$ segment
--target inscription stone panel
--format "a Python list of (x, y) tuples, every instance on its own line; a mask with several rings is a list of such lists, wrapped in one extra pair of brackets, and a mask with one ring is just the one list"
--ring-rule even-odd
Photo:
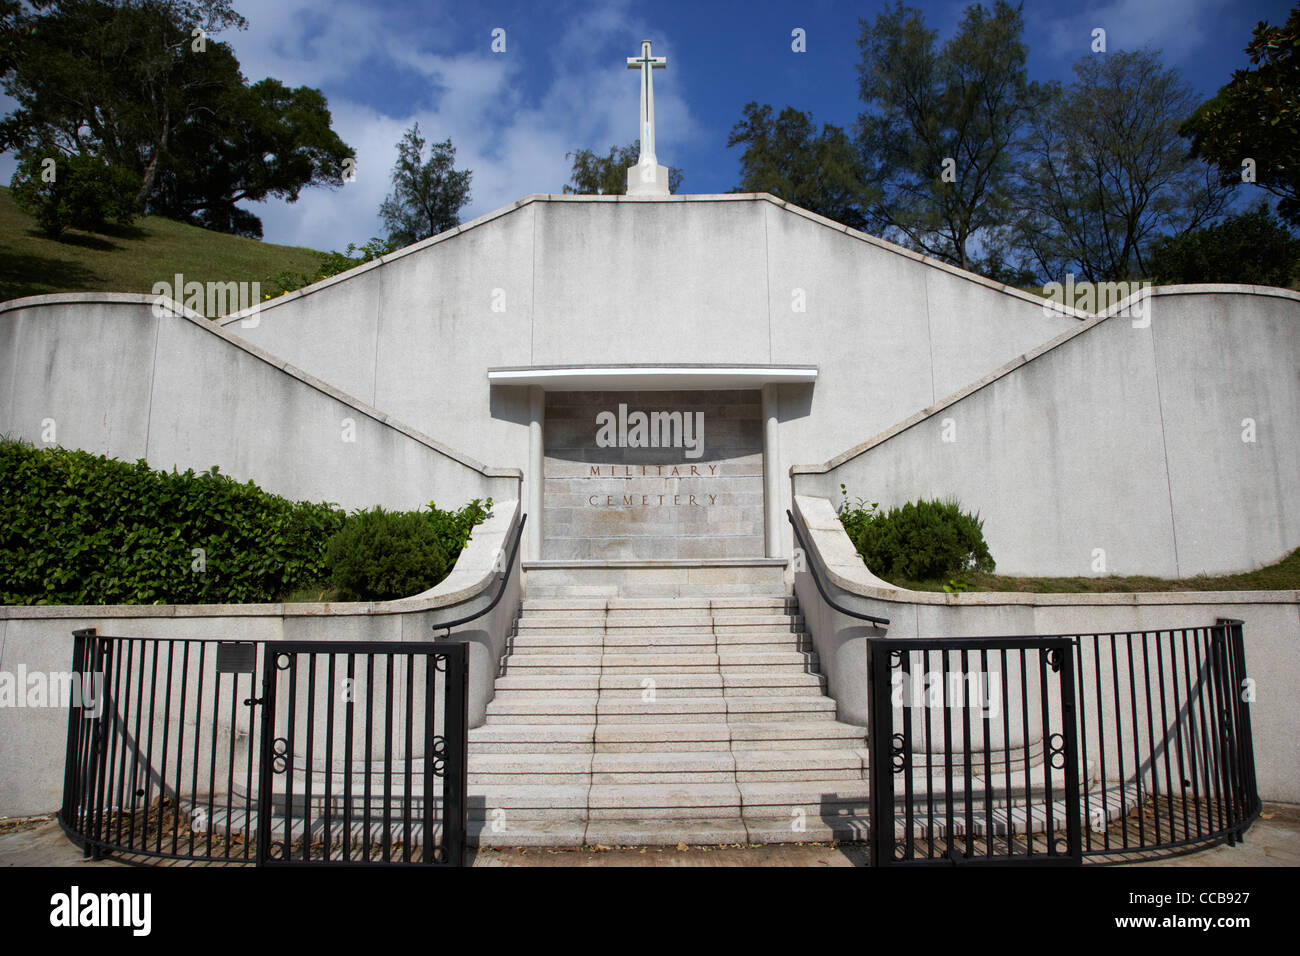
[(757, 390), (589, 392), (548, 392), (543, 436), (545, 453), (543, 558), (612, 560), (759, 557), (764, 554), (761, 396)]

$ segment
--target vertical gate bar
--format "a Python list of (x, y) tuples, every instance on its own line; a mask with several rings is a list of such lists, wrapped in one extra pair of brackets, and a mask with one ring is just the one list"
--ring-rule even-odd
[[(903, 688), (902, 725), (903, 743), (901, 749), (904, 763), (902, 769), (905, 801), (903, 842), (904, 846), (904, 860), (910, 861), (915, 858), (914, 831), (914, 795), (913, 772), (912, 717), (909, 696), (913, 686), (911, 682), (911, 651), (900, 651), (899, 655)], [(889, 811), (889, 826), (896, 846), (895, 817), (891, 799), (891, 807)], [(892, 783), (895, 770), (891, 754), (889, 768), (891, 785), (890, 792), (894, 790)], [(890, 739), (892, 752), (892, 702), (891, 698)], [(892, 663), (889, 667), (892, 688)], [(886, 658), (887, 664), (892, 658), (892, 654)], [(894, 851), (891, 846), (891, 859)]]
[(1040, 715), (1044, 744), (1044, 794), (1043, 799), (1046, 852), (1049, 857), (1056, 856), (1055, 823), (1055, 792), (1052, 782), (1052, 750), (1051, 741), (1052, 733), (1049, 702), (1049, 680), (1047, 676), (1047, 664), (1051, 649), (1041, 647), (1037, 655), (1039, 682)]
[(1096, 696), (1098, 712), (1097, 716), (1101, 790), (1101, 799), (1105, 818), (1103, 832), (1103, 850), (1110, 851), (1109, 813), (1110, 809), (1110, 787), (1106, 767), (1107, 748), (1105, 734), (1105, 714), (1102, 690), (1102, 669), (1100, 649), (1101, 635), (1094, 635), (1093, 649), (1094, 665), (1096, 680)]
[(1117, 642), (1118, 634), (1112, 634), (1110, 638), (1112, 673), (1112, 688), (1115, 718), (1114, 723), (1116, 743), (1116, 755), (1118, 767), (1118, 783), (1120, 800), (1122, 825), (1121, 834), (1121, 844), (1124, 849), (1129, 849), (1129, 836), (1127, 796), (1127, 783), (1124, 767), (1123, 712), (1120, 700)]
[[(231, 855), (231, 834), (235, 772), (235, 755), (238, 715), (238, 709), (240, 705), (239, 684), (239, 673), (231, 674), (231, 692), (227, 771), (226, 778), (226, 811), (225, 815), (222, 858), (228, 860)], [(208, 826), (212, 828), (212, 821), (208, 820)]]
[(214, 683), (212, 703), (212, 720), (211, 741), (209, 751), (209, 772), (207, 810), (205, 821), (205, 829), (207, 838), (205, 856), (212, 858), (213, 828), (212, 824), (215, 812), (216, 768), (217, 744), (219, 732), (221, 692), (221, 674), (219, 669), (215, 669), (213, 676)]
[[(111, 801), (111, 781), (106, 763), (107, 751), (107, 735), (113, 731), (115, 721), (111, 715), (104, 713), (96, 721), (91, 764), (93, 773), (95, 801), (93, 809), (93, 828), (96, 844), (93, 856), (97, 859), (102, 857), (107, 836), (104, 818), (106, 792)], [(111, 654), (107, 652), (109, 645), (107, 638), (96, 638), (96, 669), (105, 674), (105, 684), (113, 667)]]
[[(127, 816), (127, 847), (133, 847), (137, 799), (135, 792), (140, 759), (141, 737), (140, 732), (143, 716), (145, 656), (146, 650), (142, 642), (131, 638), (128, 642), (133, 654), (135, 646), (140, 648), (134, 705), (135, 724), (131, 739), (131, 768), (129, 776), (125, 775), (123, 781), (124, 791), (119, 813)], [(130, 813), (126, 814), (127, 800), (130, 800)], [(128, 713), (124, 718), (130, 717)]]
[(1249, 813), (1245, 787), (1246, 772), (1244, 755), (1245, 745), (1241, 735), (1241, 710), (1244, 682), (1240, 678), (1238, 662), (1235, 651), (1234, 627), (1225, 619), (1225, 655), (1227, 662), (1227, 678), (1229, 710), (1227, 716), (1231, 729), (1234, 759), (1232, 769), (1233, 817), (1231, 822), (1234, 844), (1243, 832), (1243, 824)]
[[(1247, 776), (1246, 780), (1251, 803), (1250, 811), (1253, 815), (1261, 806), (1258, 794), (1255, 758), (1254, 757), (1250, 700), (1242, 698), (1241, 718), (1242, 738), (1245, 743), (1244, 757), (1247, 762)], [(1234, 646), (1240, 665), (1240, 675), (1242, 679), (1242, 689), (1245, 690), (1249, 676), (1244, 640), (1244, 623), (1238, 620), (1234, 626)]]
[(403, 657), (406, 678), (405, 687), (404, 727), (403, 810), (403, 862), (409, 863), (411, 859), (411, 835), (413, 800), (412, 782), (414, 705), (413, 696), (413, 673), (415, 660), (412, 655), (406, 653)]
[(1076, 700), (1074, 694), (1074, 647), (1063, 648), (1061, 654), (1062, 732), (1065, 750), (1065, 807), (1068, 855), (1077, 863), (1082, 863), (1082, 851), (1079, 792), (1080, 786), (1080, 764), (1076, 734)]
[(1014, 801), (1012, 795), (1012, 782), (1008, 683), (1007, 674), (1007, 649), (1005, 645), (1000, 650), (1000, 672), (1001, 694), (1000, 698), (1003, 720), (1005, 803), (1004, 822), (1008, 857), (1014, 856), (1013, 837), (1013, 819)]
[(351, 840), (353, 811), (352, 804), (352, 784), (354, 757), (354, 715), (355, 693), (355, 653), (349, 652), (346, 659), (346, 679), (349, 690), (345, 710), (345, 772), (343, 780), (344, 784), (344, 818), (342, 852), (342, 859), (346, 862), (351, 862), (352, 858)]
[(188, 696), (188, 668), (190, 655), (191, 641), (182, 641), (184, 650), (181, 668), (181, 692), (179, 706), (180, 717), (178, 722), (177, 735), (176, 798), (178, 803), (177, 811), (173, 816), (172, 847), (170, 852), (175, 856), (179, 851), (179, 805), (183, 791), (184, 761), (184, 743)]
[[(933, 788), (933, 731), (931, 709), (928, 700), (923, 702), (922, 710), (925, 732), (926, 766), (925, 788), (927, 805), (926, 828), (928, 844), (928, 852), (927, 859), (935, 859), (935, 814)], [(930, 649), (923, 650), (922, 663), (922, 681), (928, 681), (930, 673)], [(909, 806), (906, 820), (910, 832), (912, 828), (912, 812)], [(891, 807), (890, 814), (892, 819), (893, 812)]]
[(274, 747), (277, 691), (276, 681), (277, 669), (274, 642), (267, 641), (263, 648), (262, 697), (262, 711), (260, 717), (260, 747), (258, 763), (258, 790), (256, 799), (257, 813), (256, 863), (260, 866), (270, 863), (274, 801)]
[[(202, 721), (204, 688), (206, 673), (206, 642), (200, 642), (199, 646), (198, 675), (196, 692), (194, 746), (192, 765), (191, 796), (196, 807), (198, 802), (198, 779), (203, 729)], [(192, 857), (195, 852), (196, 832), (190, 827), (188, 855)]]
[(1187, 786), (1188, 782), (1184, 760), (1184, 749), (1183, 744), (1185, 723), (1183, 709), (1180, 703), (1181, 695), (1178, 666), (1178, 642), (1176, 632), (1171, 628), (1168, 633), (1170, 642), (1171, 692), (1175, 724), (1173, 728), (1174, 745), (1178, 762), (1178, 774), (1180, 794), (1180, 807), (1183, 826), (1183, 839), (1190, 839), (1190, 825), (1187, 802)]
[(954, 821), (953, 786), (951, 706), (948, 699), (949, 677), (949, 651), (941, 650), (942, 691), (944, 722), (945, 790), (945, 855), (952, 861), (955, 850), (954, 841)]
[(1224, 778), (1226, 794), (1226, 827), (1233, 835), (1234, 844), (1237, 822), (1241, 817), (1240, 790), (1237, 785), (1239, 766), (1239, 753), (1235, 719), (1236, 710), (1233, 702), (1236, 696), (1228, 639), (1228, 630), (1225, 623), (1216, 623), (1215, 630), (1222, 671), (1223, 704), (1221, 718), (1225, 754)]
[(1019, 659), (1021, 680), (1021, 708), (1023, 745), (1025, 754), (1024, 765), (1024, 803), (1025, 821), (1024, 834), (1026, 846), (1026, 855), (1032, 858), (1034, 851), (1033, 803), (1030, 758), (1030, 726), (1028, 706), (1028, 671), (1026, 658), (1028, 651), (1025, 647), (1018, 647), (1017, 654)]
[(312, 780), (314, 773), (315, 704), (316, 692), (316, 663), (317, 651), (307, 651), (308, 662), (307, 693), (306, 695), (307, 711), (304, 728), (306, 747), (304, 766), (303, 854), (302, 858), (305, 862), (311, 859), (313, 829), (312, 824)]
[(1208, 654), (1203, 652), (1201, 638), (1204, 629), (1195, 628), (1192, 635), (1195, 657), (1198, 663), (1196, 700), (1199, 719), (1199, 741), (1201, 780), (1203, 785), (1206, 825), (1212, 831), (1214, 827), (1214, 796), (1212, 782), (1213, 769), (1212, 742), (1212, 732), (1205, 713), (1205, 698), (1209, 677), (1207, 672), (1209, 667)]
[(443, 830), (446, 843), (446, 862), (452, 866), (463, 866), (465, 862), (467, 835), (467, 790), (469, 675), (469, 646), (466, 641), (440, 645), (448, 651), (445, 684), (445, 742), (444, 811)]
[[(1200, 795), (1199, 737), (1196, 719), (1197, 714), (1196, 701), (1192, 683), (1192, 669), (1187, 630), (1183, 628), (1181, 632), (1184, 663), (1184, 681), (1187, 697), (1188, 731), (1188, 753), (1193, 791), (1193, 801), (1196, 812), (1197, 834), (1198, 838), (1204, 835), (1202, 820), (1203, 802)], [(1196, 683), (1199, 689), (1199, 675)]]
[[(1087, 726), (1086, 712), (1087, 702), (1085, 687), (1085, 665), (1083, 645), (1083, 635), (1076, 635), (1072, 640), (1073, 644), (1072, 653), (1077, 673), (1076, 713), (1078, 725), (1078, 758), (1082, 772), (1081, 787), (1081, 796), (1083, 807), (1082, 819), (1086, 824), (1081, 830), (1081, 853), (1093, 850), (1092, 843), (1091, 782), (1090, 775), (1086, 773), (1088, 757)], [(1105, 812), (1103, 807), (1102, 818), (1105, 822)]]
[(1129, 689), (1135, 783), (1136, 791), (1135, 800), (1138, 824), (1138, 847), (1145, 847), (1146, 843), (1144, 806), (1146, 791), (1145, 777), (1141, 762), (1140, 735), (1137, 711), (1137, 697), (1135, 679), (1135, 666), (1133, 654), (1132, 632), (1126, 632), (1126, 644), (1129, 681)]
[[(120, 766), (115, 752), (110, 765), (110, 773), (115, 773), (117, 785), (115, 843), (121, 844), (122, 829), (125, 818), (126, 798), (126, 768), (129, 738), (133, 748), (138, 744), (138, 737), (128, 738), (128, 734), (131, 700), (131, 676), (134, 660), (135, 640), (119, 640), (114, 642), (116, 647), (115, 662), (117, 666), (114, 677), (114, 694), (113, 721), (119, 728), (114, 741), (114, 750), (120, 750)], [(119, 678), (125, 689), (125, 702), (120, 705), (118, 696)], [(127, 661), (124, 670), (120, 665), (124, 645)], [(117, 742), (120, 738), (120, 748)]]
[[(868, 688), (868, 741), (869, 801), (871, 818), (869, 830), (871, 863), (879, 868), (893, 863), (893, 845), (895, 841), (893, 804), (891, 780), (892, 762), (888, 741), (891, 737), (892, 707), (887, 712), (882, 701), (882, 683), (891, 677), (888, 653), (881, 640), (868, 638), (867, 642)], [(450, 664), (448, 668), (448, 681), (452, 672)]]
[(1165, 707), (1165, 648), (1164, 631), (1156, 631), (1156, 674), (1160, 684), (1160, 718), (1161, 734), (1160, 745), (1165, 754), (1165, 795), (1169, 803), (1169, 838), (1171, 843), (1178, 839), (1178, 828), (1174, 822), (1174, 778), (1173, 759), (1170, 755), (1169, 738), (1169, 712)]
[(1159, 796), (1160, 797), (1158, 769), (1156, 763), (1156, 740), (1154, 732), (1152, 700), (1150, 683), (1151, 679), (1147, 641), (1148, 632), (1141, 632), (1142, 650), (1142, 659), (1144, 674), (1144, 686), (1148, 737), (1147, 750), (1150, 756), (1151, 796), (1154, 803), (1153, 817), (1155, 830), (1154, 837), (1155, 845), (1160, 845), (1161, 840)]
[(964, 857), (970, 860), (975, 854), (975, 845), (972, 779), (973, 775), (973, 763), (971, 751), (971, 736), (968, 676), (970, 672), (967, 649), (962, 648), (960, 652), (961, 670), (960, 674), (963, 733), (963, 759), (964, 823), (966, 831), (966, 845)]
[(1251, 817), (1261, 807), (1258, 797), (1250, 713), (1250, 701), (1245, 695), (1249, 680), (1244, 643), (1244, 623), (1238, 620), (1231, 623), (1232, 646), (1237, 665), (1237, 681), (1235, 685), (1239, 711), (1238, 725), (1241, 745), (1243, 782), (1247, 801), (1246, 814)]
[(384, 784), (384, 799), (383, 818), (384, 822), (382, 855), (383, 863), (391, 863), (391, 844), (392, 840), (391, 819), (393, 703), (393, 677), (394, 663), (392, 654), (386, 654), (385, 709)]
[(1226, 764), (1229, 757), (1224, 753), (1225, 747), (1222, 725), (1223, 695), (1220, 655), (1222, 646), (1219, 627), (1206, 627), (1207, 654), (1210, 664), (1210, 689), (1211, 739), (1214, 755), (1214, 776), (1217, 830), (1222, 831), (1226, 826), (1225, 802), (1227, 797)]
[[(80, 721), (84, 719), (85, 708), (70, 705), (65, 743), (64, 782), (59, 817), (64, 826), (72, 829), (79, 834), (83, 833), (81, 828), (73, 824), (73, 809), (80, 784), (77, 772), (78, 764), (77, 757), (80, 745)], [(82, 684), (84, 702), (84, 686), (93, 679), (84, 665), (84, 654), (86, 635), (83, 630), (73, 630), (72, 672)], [(101, 714), (104, 708), (104, 699), (107, 693), (107, 687), (102, 685), (98, 689), (97, 699)], [(114, 706), (117, 697), (114, 693)]]
[(333, 745), (334, 741), (335, 701), (337, 696), (336, 679), (336, 656), (331, 651), (328, 655), (328, 663), (326, 685), (327, 698), (326, 751), (324, 763), (324, 771), (325, 787), (323, 813), (324, 845), (324, 858), (327, 863), (331, 858), (332, 834), (332, 809), (333, 791), (332, 784), (334, 761)]
[(285, 765), (283, 773), (285, 779), (284, 800), (284, 836), (281, 858), (286, 861), (291, 860), (293, 843), (292, 830), (295, 813), (293, 802), (293, 789), (294, 757), (297, 737), (296, 730), (298, 653), (285, 654), (288, 666), (289, 683), (286, 708), (287, 718)]
[[(250, 845), (256, 842), (257, 834), (253, 828), (252, 813), (256, 798), (253, 788), (253, 769), (255, 754), (260, 752), (255, 748), (255, 741), (259, 739), (260, 725), (257, 721), (259, 715), (255, 708), (259, 705), (257, 698), (262, 686), (259, 682), (258, 665), (261, 658), (254, 650), (254, 667), (250, 680), (246, 766), (245, 770), (244, 823), (243, 831), (244, 835), (242, 858), (247, 862), (250, 857)], [(261, 705), (265, 705), (264, 696)]]
[(366, 682), (366, 713), (364, 817), (365, 835), (363, 850), (365, 862), (369, 862), (371, 857), (372, 803), (372, 778), (373, 736), (374, 732), (373, 715), (374, 657), (372, 652), (366, 652), (367, 677)]
[(432, 652), (426, 651), (420, 655), (424, 665), (424, 688), (423, 703), (424, 707), (422, 797), (422, 843), (421, 862), (432, 865), (437, 862), (433, 807), (435, 801), (436, 765), (435, 743), (436, 727), (436, 671), (435, 657)]
[[(148, 735), (143, 771), (144, 776), (143, 801), (143, 819), (140, 834), (140, 850), (147, 848), (147, 836), (152, 814), (151, 807), (154, 732), (156, 717), (159, 641), (150, 641), (152, 651), (150, 665)], [(133, 833), (132, 849), (135, 849)], [(144, 701), (140, 701), (142, 710)]]
[(985, 773), (985, 855), (990, 858), (993, 854), (994, 833), (993, 812), (993, 797), (992, 784), (994, 772), (993, 768), (988, 689), (992, 686), (988, 670), (988, 656), (986, 648), (980, 648), (981, 672), (980, 680), (984, 689), (981, 705), (983, 712), (984, 759)]
[[(159, 788), (160, 796), (159, 821), (155, 852), (161, 853), (162, 842), (164, 833), (164, 814), (167, 797), (166, 789), (171, 720), (171, 690), (173, 675), (174, 651), (174, 640), (167, 640), (167, 664), (165, 688), (164, 717), (161, 765), (159, 775)], [(179, 815), (179, 804), (173, 801), (173, 816)]]

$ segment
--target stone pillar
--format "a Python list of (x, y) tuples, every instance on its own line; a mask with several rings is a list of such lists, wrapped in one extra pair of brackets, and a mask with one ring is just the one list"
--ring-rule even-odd
[(785, 522), (783, 507), (783, 487), (779, 443), (778, 388), (777, 384), (766, 384), (762, 386), (763, 454), (763, 478), (765, 521), (765, 552), (768, 557), (780, 557), (782, 553), (783, 529)]
[(528, 390), (529, 406), (529, 451), (528, 466), (525, 476), (525, 505), (528, 519), (523, 547), (524, 560), (540, 560), (542, 553), (544, 490), (544, 462), (545, 458), (544, 439), (545, 391), (541, 386), (530, 386)]

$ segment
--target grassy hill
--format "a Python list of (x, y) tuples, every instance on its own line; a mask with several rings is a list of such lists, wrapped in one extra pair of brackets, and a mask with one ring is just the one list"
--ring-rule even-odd
[(46, 238), (36, 229), (33, 219), (16, 206), (8, 188), (0, 187), (0, 301), (36, 294), (97, 291), (150, 293), (155, 282), (171, 282), (175, 273), (181, 273), (189, 280), (262, 282), (264, 292), (273, 292), (266, 281), (269, 276), (286, 271), (311, 275), (317, 267), (319, 253), (305, 248), (277, 245), (211, 231), (155, 216), (139, 218), (134, 225), (101, 235), (69, 229), (59, 241)]

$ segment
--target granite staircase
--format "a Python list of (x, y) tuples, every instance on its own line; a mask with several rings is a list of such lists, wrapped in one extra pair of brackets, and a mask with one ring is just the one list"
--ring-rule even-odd
[(485, 724), (469, 732), (469, 840), (482, 846), (696, 844), (866, 839), (867, 811), (865, 728), (839, 722), (798, 609), (791, 597), (527, 599), (503, 660)]

